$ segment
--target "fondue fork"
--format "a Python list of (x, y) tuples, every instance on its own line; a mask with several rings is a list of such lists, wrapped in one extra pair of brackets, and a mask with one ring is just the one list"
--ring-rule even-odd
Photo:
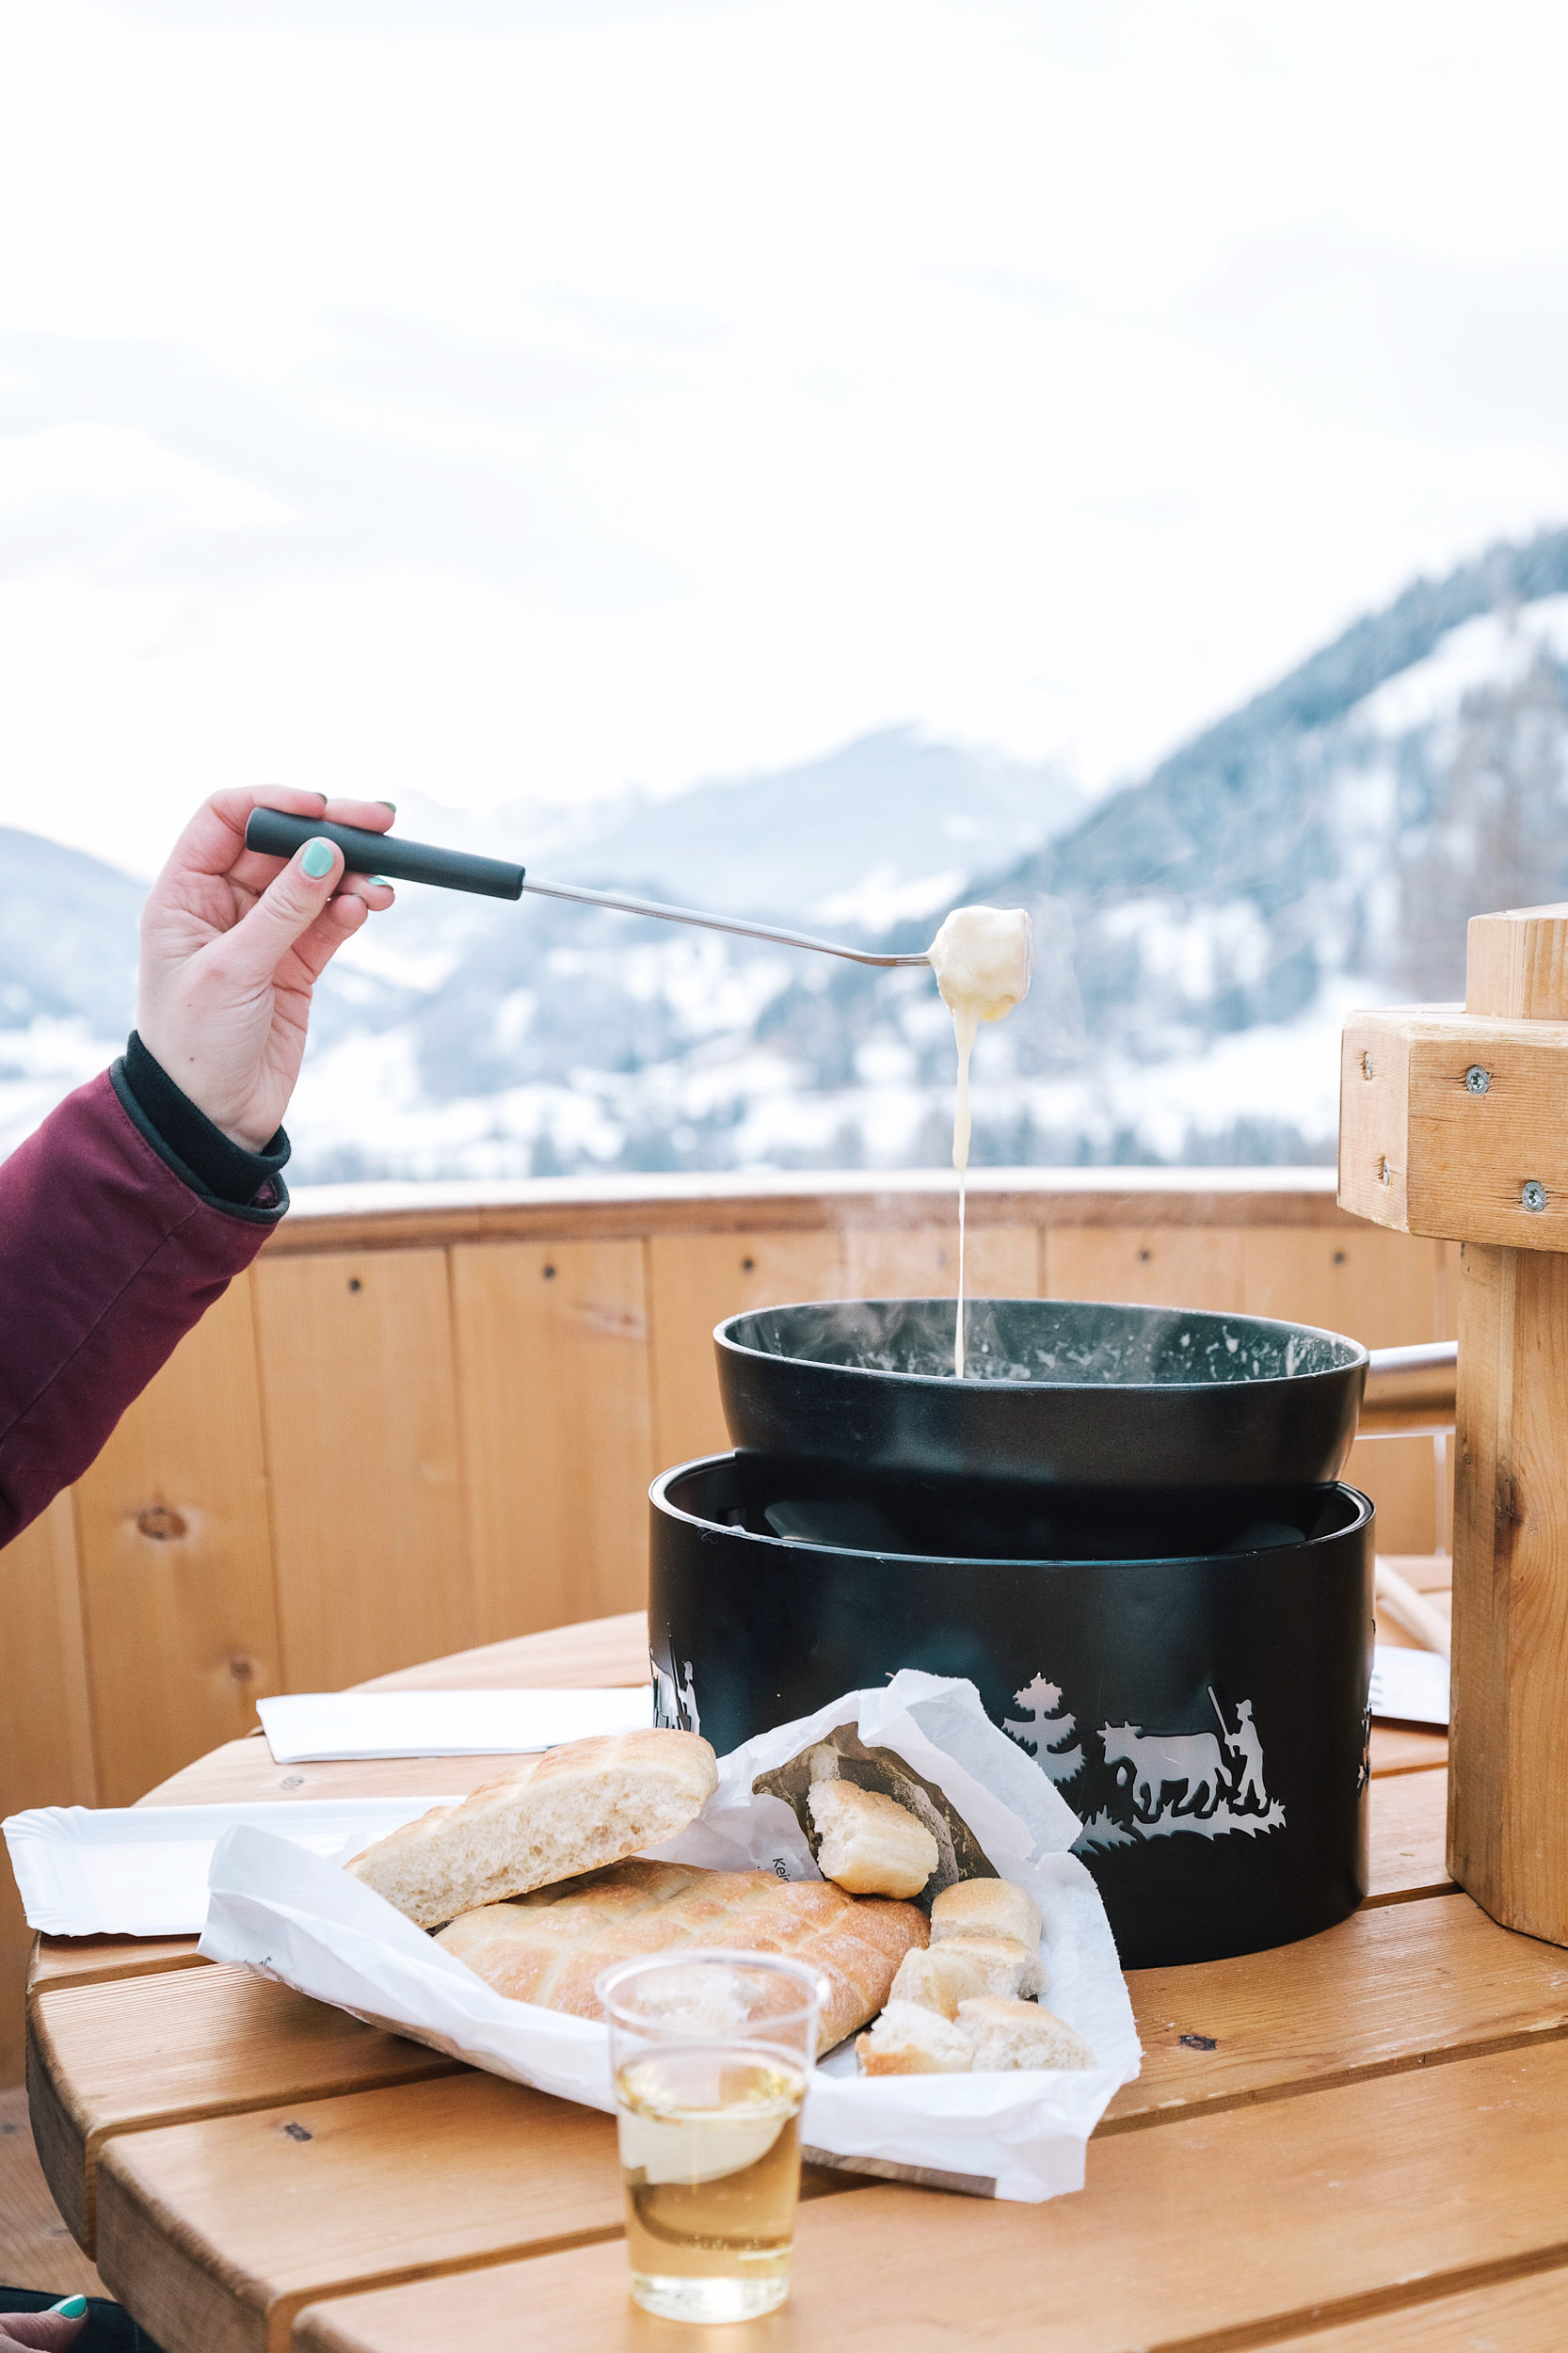
[(248, 848), (286, 858), (310, 840), (323, 838), (344, 853), (346, 872), (408, 881), (514, 901), (526, 892), (758, 938), (771, 943), (824, 952), (864, 965), (884, 968), (918, 966), (930, 962), (926, 953), (883, 954), (834, 943), (787, 928), (668, 905), (626, 894), (528, 878), (523, 866), (258, 806), (251, 813), (245, 832)]

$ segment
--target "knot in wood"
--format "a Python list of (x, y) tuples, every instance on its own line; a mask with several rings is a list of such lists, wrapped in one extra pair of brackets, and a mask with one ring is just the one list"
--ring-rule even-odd
[(137, 1514), (136, 1525), (138, 1531), (147, 1538), (161, 1542), (184, 1538), (187, 1532), (187, 1522), (178, 1511), (160, 1504), (146, 1507)]

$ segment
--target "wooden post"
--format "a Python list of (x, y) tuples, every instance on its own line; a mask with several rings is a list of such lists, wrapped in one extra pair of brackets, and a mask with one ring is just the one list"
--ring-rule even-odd
[(1448, 1858), (1451, 1874), (1502, 1925), (1568, 1945), (1568, 904), (1477, 917), (1469, 924), (1465, 1009), (1383, 1009), (1352, 1016), (1345, 1031), (1341, 1096), (1340, 1203), (1376, 1223), (1462, 1242), (1454, 1550)]
[[(1568, 1945), (1568, 1254), (1466, 1241), (1462, 1249), (1453, 1598), (1448, 1861), (1454, 1878), (1503, 1925)], [(1568, 1021), (1568, 907), (1479, 917), (1468, 924), (1466, 1013), (1524, 1021)], [(1518, 1191), (1542, 1177), (1521, 1166)]]

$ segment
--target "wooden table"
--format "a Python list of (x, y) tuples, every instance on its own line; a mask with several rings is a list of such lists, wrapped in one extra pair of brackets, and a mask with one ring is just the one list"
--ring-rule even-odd
[[(1568, 2342), (1568, 1952), (1500, 1929), (1446, 1880), (1444, 1743), (1429, 1734), (1374, 1732), (1371, 1896), (1339, 1929), (1268, 1955), (1129, 1977), (1146, 2056), (1142, 2077), (1118, 2094), (1090, 2148), (1086, 2191), (1042, 2206), (990, 2203), (831, 2173), (814, 2177), (799, 2223), (793, 2297), (781, 2314), (733, 2331), (680, 2330), (629, 2305), (613, 2122), (455, 2064), (241, 1971), (202, 1963), (190, 1942), (40, 1941), (29, 1990), (30, 2097), (39, 2151), (63, 2213), (110, 2286), (168, 2353), (440, 2353), (470, 2346), (571, 2353), (727, 2345), (764, 2353), (913, 2353), (1038, 2345), (1058, 2353), (1284, 2346), (1298, 2353), (1438, 2353), (1457, 2347), (1556, 2353)], [(647, 1675), (641, 1619), (630, 1615), (467, 1654), (385, 1682), (441, 1686), (631, 1683)], [(229, 1744), (149, 1794), (159, 1801), (421, 1790), (432, 1781), (430, 1762), (279, 1768), (255, 1737)], [(466, 1787), (496, 1769), (489, 1758), (440, 1765), (440, 1785)]]

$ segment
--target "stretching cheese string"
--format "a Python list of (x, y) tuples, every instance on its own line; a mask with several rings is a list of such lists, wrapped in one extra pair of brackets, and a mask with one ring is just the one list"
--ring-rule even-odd
[(1025, 911), (970, 907), (954, 910), (943, 924), (929, 953), (941, 994), (953, 1017), (958, 1061), (952, 1163), (959, 1176), (957, 1289), (953, 1363), (955, 1378), (966, 1377), (965, 1289), (967, 1227), (967, 1174), (970, 1145), (970, 1064), (980, 1021), (1001, 1019), (1027, 993), (1032, 969), (1030, 919)]

